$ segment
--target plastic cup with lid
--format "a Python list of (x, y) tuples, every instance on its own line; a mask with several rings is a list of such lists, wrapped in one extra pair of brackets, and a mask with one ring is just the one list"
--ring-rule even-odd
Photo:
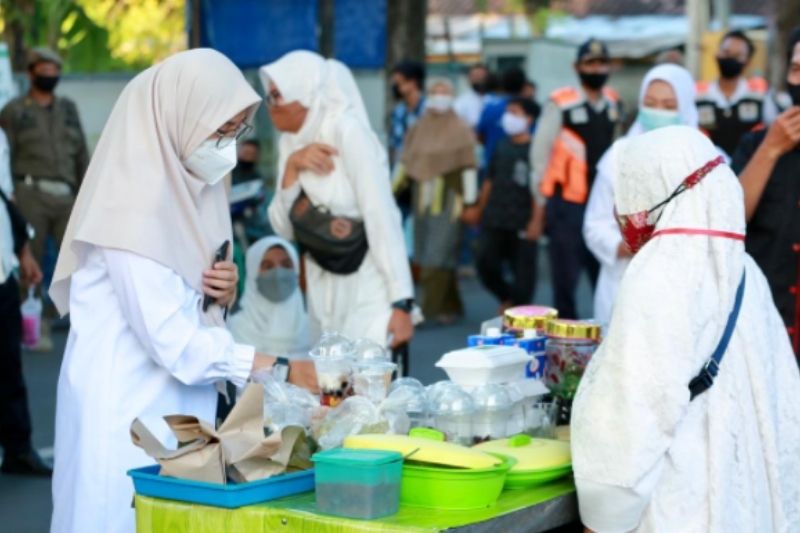
[(318, 385), (321, 391), (321, 404), (329, 406), (337, 406), (350, 392), (355, 350), (352, 342), (349, 338), (335, 332), (323, 333), (320, 340), (310, 352), (310, 356), (314, 363), (318, 381)]
[(470, 445), (472, 440), (472, 421), (475, 410), (474, 402), (469, 394), (458, 387), (443, 387), (431, 402), (431, 410), (433, 415), (434, 427), (444, 433), (448, 441), (454, 442), (464, 445)]
[(473, 419), (473, 434), (475, 443), (504, 438), (508, 436), (508, 423), (513, 411), (514, 402), (506, 386), (498, 384), (488, 384), (475, 389), (472, 394), (475, 407), (475, 415)]

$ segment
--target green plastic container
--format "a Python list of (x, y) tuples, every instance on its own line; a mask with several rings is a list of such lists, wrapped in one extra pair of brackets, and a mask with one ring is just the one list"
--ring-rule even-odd
[(490, 468), (470, 469), (435, 467), (408, 462), (404, 465), (400, 498), (400, 502), (405, 505), (439, 509), (460, 510), (468, 510), (492, 507), (502, 492), (508, 472), (517, 461), (513, 458), (498, 454), (491, 454), (502, 460), (501, 464)]
[(334, 449), (315, 454), (312, 459), (315, 463), (316, 494), (317, 510), (322, 513), (350, 518), (373, 519), (396, 514), (399, 508), (400, 488), (403, 466), (403, 458), (400, 453), (374, 450)]

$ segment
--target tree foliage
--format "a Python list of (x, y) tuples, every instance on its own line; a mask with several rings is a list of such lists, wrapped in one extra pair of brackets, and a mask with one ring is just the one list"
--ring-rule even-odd
[(65, 71), (92, 72), (140, 69), (186, 47), (185, 26), (185, 0), (0, 0), (0, 31), (9, 45), (15, 69), (24, 69), (24, 53), (27, 48), (44, 44), (57, 51), (65, 58)]

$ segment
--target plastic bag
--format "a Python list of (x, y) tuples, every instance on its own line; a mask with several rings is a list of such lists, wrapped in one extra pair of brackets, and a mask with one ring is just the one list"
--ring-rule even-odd
[(40, 339), (40, 335), (41, 321), (43, 305), (41, 299), (35, 297), (35, 287), (31, 286), (28, 290), (28, 296), (21, 306), (22, 322), (22, 343), (25, 347), (30, 348), (37, 345)]
[(316, 435), (319, 446), (323, 449), (329, 449), (342, 446), (345, 438), (350, 435), (361, 434), (406, 434), (409, 429), (409, 420), (401, 403), (386, 399), (378, 406), (365, 397), (354, 396), (346, 399), (337, 407), (330, 410), (321, 425)]
[(307, 390), (286, 382), (276, 379), (270, 369), (257, 372), (253, 375), (252, 381), (261, 384), (264, 388), (264, 425), (274, 432), (278, 431), (287, 426), (301, 426), (308, 431), (311, 427), (315, 412), (320, 407), (319, 398)]

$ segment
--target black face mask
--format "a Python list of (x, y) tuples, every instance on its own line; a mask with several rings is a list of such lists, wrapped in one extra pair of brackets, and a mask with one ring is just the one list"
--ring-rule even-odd
[(57, 76), (47, 76), (35, 75), (32, 81), (32, 85), (37, 89), (44, 92), (52, 92), (58, 83), (60, 78)]
[(579, 76), (582, 84), (590, 89), (597, 90), (603, 87), (606, 83), (609, 76), (607, 73), (589, 73), (579, 72)]
[(800, 84), (787, 83), (787, 92), (791, 99), (794, 106), (800, 106)]
[(248, 173), (252, 173), (255, 169), (255, 162), (251, 161), (245, 161), (239, 160), (237, 163), (237, 167), (240, 172)]
[(478, 94), (485, 94), (487, 91), (487, 84), (484, 82), (479, 82), (477, 83), (472, 83), (471, 86), (474, 92)]
[(739, 77), (743, 72), (745, 65), (743, 62), (733, 58), (717, 58), (717, 62), (721, 77), (727, 79), (733, 79)]
[(392, 86), (392, 90), (393, 96), (395, 100), (400, 100), (404, 97), (400, 91), (399, 87), (397, 83), (393, 83)]

